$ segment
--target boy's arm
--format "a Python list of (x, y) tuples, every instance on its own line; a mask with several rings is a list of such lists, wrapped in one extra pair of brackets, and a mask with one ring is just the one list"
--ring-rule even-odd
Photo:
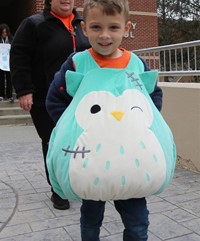
[[(161, 111), (162, 107), (162, 103), (163, 93), (161, 88), (156, 84), (155, 88), (152, 94), (150, 94), (152, 100), (159, 111)], [(149, 67), (146, 65), (145, 61), (141, 58), (140, 58), (144, 65), (144, 70), (146, 71), (150, 71)]]
[(72, 97), (67, 93), (66, 88), (65, 74), (67, 70), (71, 70), (74, 71), (74, 69), (72, 61), (72, 56), (75, 54), (71, 54), (67, 59), (62, 65), (60, 69), (55, 75), (53, 80), (49, 88), (46, 99), (46, 107), (47, 111), (54, 122), (56, 123), (62, 114), (68, 106), (70, 103), (72, 99)]
[(162, 107), (162, 100), (163, 94), (162, 89), (158, 86), (156, 85), (153, 93), (151, 94), (150, 95), (152, 100), (159, 111), (161, 111)]

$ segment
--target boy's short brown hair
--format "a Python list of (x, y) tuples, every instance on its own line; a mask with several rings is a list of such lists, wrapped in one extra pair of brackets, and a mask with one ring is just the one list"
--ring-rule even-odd
[(127, 22), (129, 18), (129, 5), (128, 0), (85, 0), (84, 2), (83, 15), (83, 19), (85, 22), (89, 9), (96, 7), (100, 7), (105, 15), (114, 15), (117, 13), (121, 14), (122, 13), (123, 13), (125, 18), (125, 22)]

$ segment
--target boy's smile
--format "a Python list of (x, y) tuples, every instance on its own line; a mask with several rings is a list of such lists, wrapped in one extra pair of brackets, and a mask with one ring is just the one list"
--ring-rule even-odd
[(130, 22), (126, 23), (125, 24), (125, 19), (123, 14), (122, 13), (120, 14), (116, 13), (115, 15), (108, 15), (104, 14), (102, 10), (98, 8), (95, 7), (89, 10), (88, 13), (86, 20), (86, 24), (85, 22), (82, 23), (82, 27), (85, 35), (87, 36), (92, 47), (95, 52), (103, 56), (107, 57), (116, 58), (122, 55), (120, 48), (119, 50), (120, 45), (123, 37), (125, 33), (129, 30), (131, 24)]

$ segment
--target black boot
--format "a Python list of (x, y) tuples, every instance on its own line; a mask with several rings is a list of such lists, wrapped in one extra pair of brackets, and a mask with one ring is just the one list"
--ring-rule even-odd
[(63, 199), (54, 192), (53, 193), (51, 197), (51, 200), (53, 204), (53, 207), (56, 209), (62, 210), (66, 210), (70, 208), (70, 205), (68, 200), (67, 199)]

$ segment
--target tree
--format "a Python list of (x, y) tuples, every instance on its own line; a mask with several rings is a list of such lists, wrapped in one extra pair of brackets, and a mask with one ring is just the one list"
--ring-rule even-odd
[[(172, 44), (192, 41), (200, 39), (200, 0), (158, 0), (158, 22), (159, 30), (158, 28), (159, 36), (159, 44), (160, 46)], [(199, 67), (200, 63), (200, 50), (198, 47), (196, 54), (196, 60)], [(194, 81), (199, 82), (200, 77), (196, 77)], [(185, 62), (187, 66), (187, 57), (184, 56)], [(194, 56), (194, 52), (191, 51), (191, 55)], [(192, 62), (189, 64), (194, 65)], [(178, 55), (175, 57), (178, 58)]]
[(191, 41), (200, 39), (200, 0), (158, 0), (158, 13), (159, 35), (159, 45), (164, 45), (176, 43), (183, 42)]

